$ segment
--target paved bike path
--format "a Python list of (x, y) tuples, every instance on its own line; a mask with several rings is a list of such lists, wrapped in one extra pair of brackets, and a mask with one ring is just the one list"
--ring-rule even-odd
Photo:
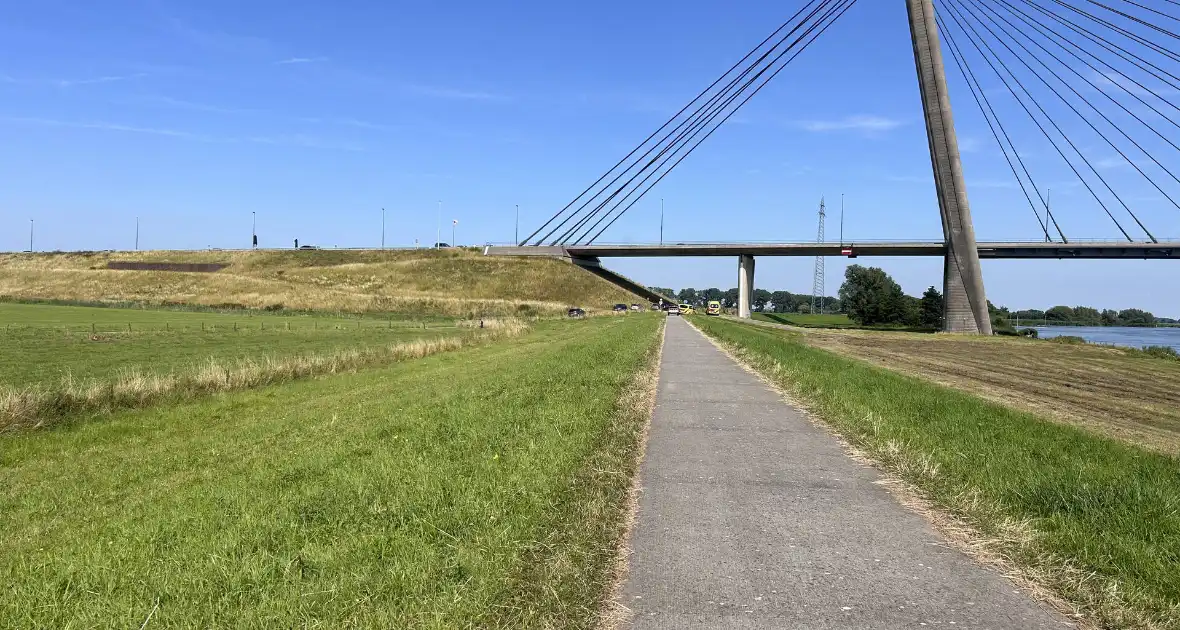
[(809, 421), (680, 318), (669, 317), (655, 409), (640, 481), (642, 487), (637, 524), (630, 541), (629, 575), (620, 603), (632, 611), (633, 628), (1071, 628), (1064, 618), (1030, 599), (1002, 577), (981, 567), (947, 545), (922, 518), (904, 509), (876, 482), (878, 474), (848, 458), (836, 440)]

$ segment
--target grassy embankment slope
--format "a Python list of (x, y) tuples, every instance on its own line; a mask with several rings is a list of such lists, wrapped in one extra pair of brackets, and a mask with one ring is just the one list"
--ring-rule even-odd
[[(150, 304), (181, 303), (206, 306), (237, 305), (252, 308), (280, 307), (306, 311), (374, 312), (463, 317), (556, 314), (571, 306), (605, 310), (617, 302), (634, 302), (634, 296), (577, 267), (555, 259), (486, 257), (474, 251), (455, 249), (439, 251), (424, 249), (372, 251), (310, 250), (227, 251), (0, 254), (0, 295), (12, 298), (93, 301), (126, 301)], [(187, 263), (228, 263), (229, 267), (214, 273), (106, 270), (109, 261), (141, 261)]]
[(121, 412), (100, 421), (0, 435), (0, 532), (0, 618), (18, 627), (114, 626), (138, 627), (151, 617), (151, 626), (236, 627), (591, 627), (611, 576), (640, 431), (646, 419), (661, 319), (650, 315), (541, 323), (523, 338), (376, 369), (212, 397), (177, 405)]
[(1104, 625), (1113, 627), (1180, 628), (1180, 572), (1175, 569), (1180, 553), (1180, 459), (1153, 453), (1076, 428), (1056, 423), (918, 378), (847, 358), (808, 345), (804, 334), (715, 319), (695, 318), (695, 323), (781, 386), (886, 469), (909, 482), (938, 507), (956, 516), (978, 532), (977, 548), (1008, 558), (1029, 578), (1049, 588)]

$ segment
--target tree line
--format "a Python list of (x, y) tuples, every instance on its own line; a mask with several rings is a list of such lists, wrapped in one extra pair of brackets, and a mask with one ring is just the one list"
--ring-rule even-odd
[[(752, 309), (757, 312), (792, 313), (810, 313), (814, 296), (807, 294), (797, 294), (782, 290), (774, 291), (755, 289), (751, 294)], [(700, 289), (688, 288), (678, 290), (662, 287), (648, 287), (649, 290), (674, 298), (682, 304), (689, 304), (697, 308), (703, 308), (710, 301), (716, 301), (726, 308), (737, 308), (739, 295), (738, 287), (724, 290), (717, 288)], [(828, 313), (843, 313), (839, 298), (825, 295), (822, 300), (822, 311)]]
[[(908, 296), (893, 278), (881, 268), (852, 265), (847, 268), (837, 297), (824, 297), (822, 311), (826, 313), (843, 313), (858, 324), (867, 326), (890, 325), (939, 329), (943, 324), (943, 294), (932, 285), (920, 297)], [(1082, 306), (1055, 306), (1046, 310), (1031, 309), (1012, 311), (1006, 307), (998, 307), (989, 301), (988, 307), (994, 326), (1001, 328), (1027, 324), (1106, 326), (1148, 326), (1179, 323), (1174, 319), (1159, 317), (1141, 309), (1103, 310)], [(813, 295), (755, 289), (751, 296), (753, 310), (757, 312), (796, 313), (811, 313)], [(698, 308), (710, 301), (717, 301), (729, 309), (737, 306), (739, 292), (736, 287), (725, 290), (714, 288), (699, 290), (692, 288), (677, 290), (659, 287), (648, 288)]]

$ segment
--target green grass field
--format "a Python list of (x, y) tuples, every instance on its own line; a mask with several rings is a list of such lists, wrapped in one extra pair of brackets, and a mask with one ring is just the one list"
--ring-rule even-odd
[(651, 369), (660, 323), (655, 316), (543, 323), (524, 337), (377, 369), (210, 397), (183, 404), (115, 413), (99, 421), (0, 435), (0, 619), (12, 627), (592, 627), (611, 574), (638, 437), (649, 410), (621, 404), (640, 370)]
[(911, 482), (937, 505), (979, 529), (989, 548), (1014, 560), (1035, 578), (1098, 619), (1104, 627), (1180, 627), (1180, 569), (1180, 459), (1139, 449), (1080, 429), (1050, 422), (955, 390), (807, 346), (796, 333), (700, 317), (693, 322), (715, 338), (735, 349), (758, 370), (769, 376), (884, 467)]
[(189, 312), (174, 310), (81, 307), (34, 304), (0, 303), (0, 385), (15, 387), (57, 381), (67, 374), (75, 378), (113, 378), (119, 371), (134, 370), (151, 373), (165, 372), (211, 359), (231, 361), (266, 356), (276, 358), (393, 343), (457, 333), (454, 323), (434, 320), (427, 323), (404, 319), (392, 320), (322, 316), (289, 316), (254, 313)]

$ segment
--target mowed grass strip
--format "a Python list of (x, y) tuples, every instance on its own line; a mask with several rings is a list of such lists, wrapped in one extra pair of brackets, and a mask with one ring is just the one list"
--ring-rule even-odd
[(807, 331), (802, 338), (807, 344), (952, 387), (1047, 418), (1077, 426), (1170, 455), (1180, 455), (1180, 362), (1152, 357), (1136, 350), (1088, 345), (1065, 345), (1042, 340), (1016, 338), (847, 331)]
[(387, 365), (396, 362), (420, 358), (523, 333), (529, 328), (517, 320), (491, 320), (492, 328), (429, 339), (371, 345), (283, 357), (267, 355), (262, 357), (223, 361), (211, 358), (199, 363), (179, 366), (167, 372), (143, 372), (135, 369), (121, 370), (107, 378), (81, 379), (66, 377), (55, 383), (16, 387), (0, 385), (0, 432), (19, 429), (38, 428), (88, 415), (95, 416), (121, 409), (144, 407), (165, 402), (179, 402), (213, 394), (265, 386), (306, 378)]
[(547, 323), (525, 337), (379, 369), (220, 396), (173, 407), (121, 413), (99, 422), (0, 436), (0, 601), (0, 618), (13, 627), (138, 627), (152, 614), (151, 627), (590, 627), (609, 579), (639, 432), (646, 416), (619, 406), (639, 370), (649, 369), (661, 321), (655, 316)]
[(810, 326), (840, 328), (844, 327), (851, 328), (859, 326), (845, 314), (806, 314), (784, 313), (754, 313), (753, 317), (760, 320), (783, 324), (805, 327)]
[(936, 504), (978, 529), (983, 546), (1014, 561), (1027, 576), (1045, 585), (1107, 627), (1178, 628), (1180, 620), (1180, 459), (1147, 451), (1068, 426), (1064, 426), (939, 385), (809, 347), (794, 333), (699, 317), (693, 322), (784, 388), (882, 466), (911, 483)]
[(109, 380), (123, 370), (155, 375), (211, 359), (230, 362), (246, 359), (278, 358), (396, 343), (456, 334), (455, 322), (384, 321), (376, 319), (229, 313), (204, 313), (162, 310), (0, 303), (0, 386), (21, 387), (33, 384), (55, 384), (63, 378)]

